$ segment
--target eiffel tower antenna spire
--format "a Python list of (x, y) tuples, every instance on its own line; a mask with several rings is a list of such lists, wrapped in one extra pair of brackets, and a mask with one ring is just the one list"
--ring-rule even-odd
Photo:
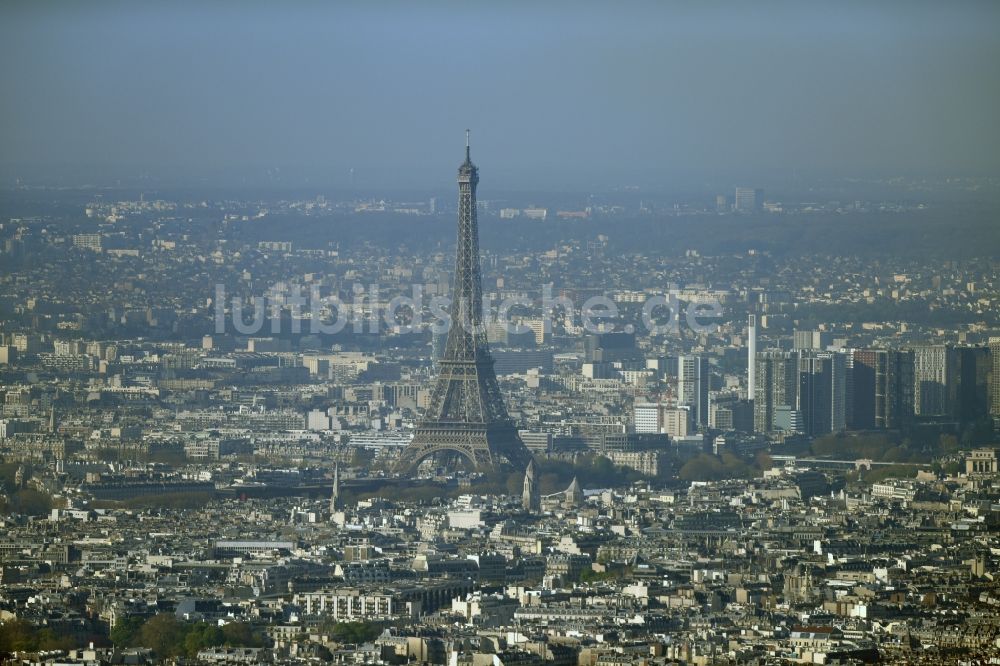
[(521, 440), (507, 411), (496, 377), (482, 317), (482, 295), (476, 198), (476, 188), (479, 182), (478, 169), (470, 160), (469, 130), (466, 130), (466, 159), (458, 168), (459, 195), (456, 258), (449, 331), (444, 354), (439, 361), (439, 373), (427, 411), (415, 431), (414, 438), (400, 456), (399, 471), (409, 471), (430, 456), (459, 455), (469, 460), (476, 469), (494, 470), (506, 463), (522, 472), (532, 458)]

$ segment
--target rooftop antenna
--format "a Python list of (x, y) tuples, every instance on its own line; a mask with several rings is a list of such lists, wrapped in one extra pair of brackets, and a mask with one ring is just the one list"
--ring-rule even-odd
[(466, 136), (466, 155), (467, 161), (470, 160), (470, 130), (466, 128), (465, 132)]

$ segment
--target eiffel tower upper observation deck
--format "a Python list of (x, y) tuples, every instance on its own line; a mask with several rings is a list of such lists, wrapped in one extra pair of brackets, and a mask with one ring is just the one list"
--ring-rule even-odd
[(457, 171), (459, 188), (457, 250), (449, 329), (444, 355), (439, 361), (439, 373), (425, 417), (417, 426), (414, 438), (400, 456), (399, 471), (410, 471), (429, 456), (459, 455), (466, 458), (480, 471), (498, 470), (505, 464), (524, 471), (532, 457), (521, 440), (507, 411), (498, 385), (482, 319), (482, 295), (476, 202), (476, 188), (479, 180), (477, 167), (471, 162), (468, 130), (466, 130), (466, 158)]

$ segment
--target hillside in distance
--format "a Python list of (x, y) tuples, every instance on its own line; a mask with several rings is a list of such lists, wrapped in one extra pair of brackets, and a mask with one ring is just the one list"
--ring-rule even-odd
[[(638, 216), (609, 219), (533, 221), (520, 219), (504, 220), (491, 216), (480, 216), (481, 245), (484, 250), (503, 249), (530, 252), (545, 250), (568, 240), (588, 241), (604, 234), (612, 251), (676, 256), (693, 249), (705, 255), (741, 253), (753, 250), (783, 257), (811, 254), (850, 255), (876, 258), (883, 255), (919, 259), (953, 259), (1000, 256), (1000, 210), (966, 204), (952, 208), (938, 208), (900, 213), (812, 214), (804, 215)], [(392, 214), (370, 213), (350, 215), (306, 218), (273, 214), (234, 229), (235, 239), (250, 242), (288, 239), (300, 247), (324, 247), (334, 243), (345, 250), (358, 243), (419, 251), (451, 248), (454, 236), (454, 220), (451, 216), (415, 217)]]

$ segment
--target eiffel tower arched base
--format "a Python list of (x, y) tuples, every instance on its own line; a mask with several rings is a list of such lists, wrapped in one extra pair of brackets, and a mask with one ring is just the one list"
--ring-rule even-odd
[(483, 425), (460, 423), (424, 423), (417, 427), (414, 438), (401, 454), (397, 469), (402, 474), (412, 473), (421, 462), (436, 454), (443, 453), (457, 454), (465, 458), (477, 471), (486, 472), (500, 471), (507, 468), (523, 472), (532, 456), (521, 440), (514, 426), (505, 424)]

